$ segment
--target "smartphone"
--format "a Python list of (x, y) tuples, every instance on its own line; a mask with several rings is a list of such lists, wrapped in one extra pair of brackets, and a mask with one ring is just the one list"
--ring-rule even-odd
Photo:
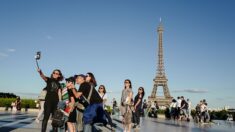
[(41, 52), (39, 50), (36, 54), (35, 59), (38, 60), (41, 58)]

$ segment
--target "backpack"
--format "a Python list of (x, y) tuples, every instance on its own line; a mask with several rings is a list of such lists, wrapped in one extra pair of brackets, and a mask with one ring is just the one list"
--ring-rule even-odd
[(57, 109), (54, 114), (52, 118), (52, 126), (55, 127), (60, 127), (64, 126), (65, 120), (65, 118), (63, 112), (59, 109)]

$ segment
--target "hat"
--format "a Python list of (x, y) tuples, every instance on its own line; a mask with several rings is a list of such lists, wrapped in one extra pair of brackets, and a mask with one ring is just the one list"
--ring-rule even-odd
[(75, 78), (74, 77), (70, 77), (65, 79), (67, 81), (65, 82), (70, 82), (75, 83)]
[(83, 74), (78, 74), (80, 75), (74, 75), (74, 78), (81, 77), (85, 79), (87, 77)]

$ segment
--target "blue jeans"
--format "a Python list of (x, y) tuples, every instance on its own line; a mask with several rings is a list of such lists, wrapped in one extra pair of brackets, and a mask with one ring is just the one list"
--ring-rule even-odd
[(105, 118), (103, 107), (103, 104), (101, 103), (99, 104), (90, 104), (85, 110), (83, 114), (83, 120), (85, 125), (88, 124), (92, 124), (98, 122), (102, 122)]

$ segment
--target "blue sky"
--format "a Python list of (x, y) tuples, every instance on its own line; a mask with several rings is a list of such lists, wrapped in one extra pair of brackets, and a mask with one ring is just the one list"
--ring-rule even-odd
[[(36, 96), (45, 85), (36, 71), (36, 67), (34, 57), (36, 51), (42, 51), (42, 58), (39, 62), (41, 68), (45, 74), (49, 76), (54, 68), (58, 68), (62, 70), (63, 74), (67, 77), (79, 73), (85, 73), (89, 71), (94, 73), (99, 84), (104, 84), (110, 93), (110, 99), (113, 97), (120, 98), (120, 92), (123, 87), (123, 81), (127, 78), (132, 80), (135, 94), (139, 86), (143, 86), (147, 93), (146, 99), (151, 92), (153, 87), (153, 79), (156, 75), (157, 51), (157, 34), (156, 30), (159, 23), (159, 18), (162, 18), (164, 29), (163, 40), (164, 48), (165, 66), (168, 79), (169, 88), (172, 96), (175, 97), (182, 95), (191, 99), (194, 104), (201, 99), (207, 99), (210, 107), (219, 107), (227, 105), (235, 108), (235, 69), (234, 71), (235, 63), (235, 38), (234, 34), (235, 28), (235, 2), (218, 0), (217, 1), (207, 0), (188, 1), (184, 0), (174, 1), (143, 1), (139, 0), (135, 1), (111, 1), (107, 0), (93, 1), (15, 1), (0, 1), (0, 91), (5, 92), (12, 92), (27, 97), (31, 97)], [(163, 90), (159, 90), (160, 94)]]

